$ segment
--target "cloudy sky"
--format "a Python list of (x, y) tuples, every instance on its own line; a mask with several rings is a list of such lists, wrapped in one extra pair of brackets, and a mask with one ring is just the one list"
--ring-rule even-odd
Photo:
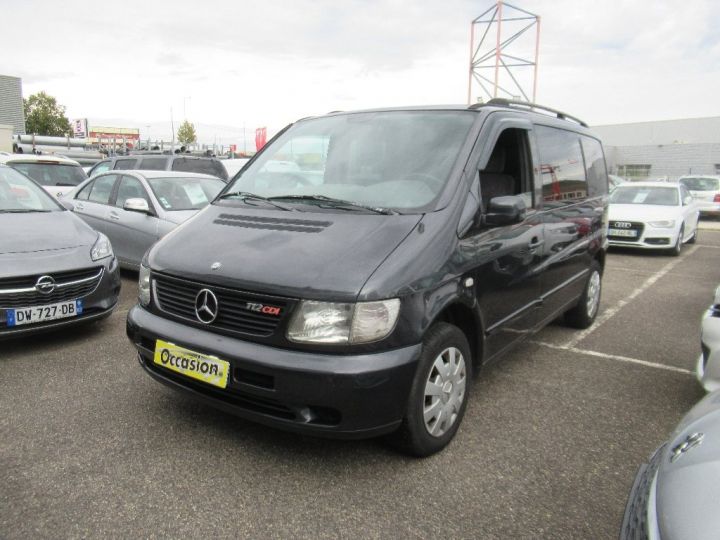
[[(227, 143), (264, 124), (271, 133), (297, 118), (337, 110), (411, 104), (466, 103), (467, 97), (470, 22), (494, 3), (490, 1), (446, 0), (442, 2), (400, 0), (186, 1), (118, 2), (0, 0), (0, 49), (0, 73), (22, 77), (25, 97), (41, 89), (59, 98), (70, 118), (87, 117), (93, 123), (138, 126), (144, 136), (165, 137), (172, 107), (176, 122), (185, 116), (200, 126), (200, 138), (209, 143), (216, 137)], [(517, 0), (511, 3), (542, 16), (537, 101), (567, 111), (595, 124), (720, 115), (720, 3), (715, 0)], [(531, 56), (533, 39), (523, 39), (510, 54)], [(475, 86), (473, 99), (482, 92)]]

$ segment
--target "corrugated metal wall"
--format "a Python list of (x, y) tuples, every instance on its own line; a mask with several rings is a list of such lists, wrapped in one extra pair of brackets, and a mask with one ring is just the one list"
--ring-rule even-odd
[(627, 146), (606, 146), (606, 157), (610, 171), (616, 174), (620, 165), (652, 165), (648, 176), (653, 177), (667, 176), (673, 179), (686, 174), (720, 174), (720, 142), (716, 143)]
[(4, 124), (13, 125), (15, 133), (25, 134), (25, 122), (22, 97), (22, 83), (20, 78), (10, 76), (0, 75), (0, 124)]

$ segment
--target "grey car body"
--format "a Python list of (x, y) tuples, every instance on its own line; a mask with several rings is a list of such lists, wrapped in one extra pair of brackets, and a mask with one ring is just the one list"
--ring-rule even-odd
[[(55, 201), (36, 183), (13, 169), (0, 165), (0, 279), (0, 339), (55, 329), (73, 324), (92, 321), (109, 316), (117, 303), (120, 289), (120, 279), (117, 261), (111, 251), (101, 258), (92, 259), (91, 252), (104, 238)], [(17, 310), (34, 308), (72, 301), (82, 301), (82, 312), (74, 316), (22, 325), (12, 323)], [(46, 283), (52, 281), (52, 287), (38, 287), (42, 277)], [(27, 201), (36, 203), (34, 208)]]
[(666, 443), (657, 449), (647, 464), (641, 466), (636, 477), (625, 512), (620, 539), (656, 539), (671, 540), (690, 539), (697, 540), (718, 538), (720, 527), (720, 515), (717, 511), (717, 501), (720, 497), (720, 390), (708, 395), (688, 412)]
[(226, 168), (219, 159), (210, 157), (203, 157), (181, 154), (138, 153), (125, 156), (118, 156), (105, 159), (95, 164), (88, 173), (88, 177), (112, 170), (144, 170), (190, 172), (215, 176), (227, 182), (229, 177)]
[[(183, 172), (161, 171), (144, 171), (124, 170), (104, 173), (94, 176), (79, 186), (64, 199), (63, 203), (93, 228), (109, 237), (121, 266), (130, 269), (137, 269), (145, 253), (157, 240), (194, 215), (198, 210), (175, 210), (152, 189), (150, 182), (159, 179), (199, 179), (213, 184), (214, 189), (207, 201), (211, 200), (225, 185), (223, 181), (213, 176)], [(138, 208), (128, 209), (125, 203), (131, 199), (144, 199), (147, 203), (147, 211)]]
[(701, 353), (697, 360), (696, 369), (696, 375), (698, 380), (705, 390), (709, 392), (720, 389), (720, 285), (715, 292), (713, 303), (703, 316), (701, 324)]

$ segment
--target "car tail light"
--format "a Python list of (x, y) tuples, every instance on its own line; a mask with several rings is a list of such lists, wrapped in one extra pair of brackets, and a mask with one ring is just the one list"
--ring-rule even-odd
[(713, 202), (718, 203), (720, 203), (720, 193), (716, 194), (715, 195), (713, 201)]

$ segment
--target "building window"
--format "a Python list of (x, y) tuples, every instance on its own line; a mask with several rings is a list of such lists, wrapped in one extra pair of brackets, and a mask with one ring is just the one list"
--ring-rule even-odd
[(646, 178), (650, 176), (651, 165), (645, 165), (632, 164), (628, 165), (618, 165), (618, 176), (629, 178)]

